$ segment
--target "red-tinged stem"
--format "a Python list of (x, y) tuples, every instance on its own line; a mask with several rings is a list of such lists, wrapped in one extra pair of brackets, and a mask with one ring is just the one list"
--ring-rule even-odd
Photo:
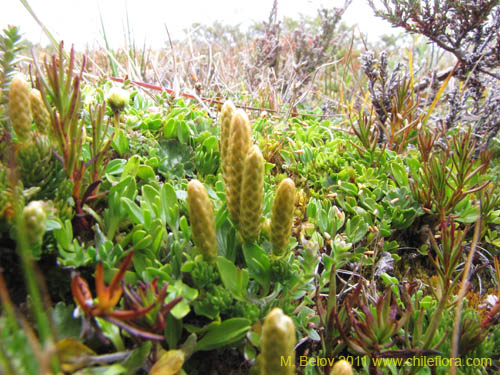
[(114, 290), (118, 288), (120, 283), (123, 278), (126, 271), (130, 265), (132, 261), (132, 258), (134, 254), (134, 251), (131, 251), (124, 260), (121, 265), (118, 271), (113, 278), (109, 286), (111, 290)]
[(165, 340), (165, 337), (148, 332), (132, 326), (114, 318), (106, 314), (103, 318), (108, 321), (125, 330), (131, 334), (135, 336), (150, 340), (161, 341)]
[(135, 310), (118, 310), (107, 313), (107, 315), (120, 320), (129, 320), (137, 318), (147, 314), (149, 312), (156, 306), (156, 302), (151, 305), (146, 307)]
[[(174, 96), (175, 91), (171, 89), (147, 83), (138, 81), (126, 80), (136, 85), (145, 88), (168, 93)], [(179, 93), (180, 96), (191, 99), (198, 100), (205, 102), (215, 104), (222, 105), (225, 103), (219, 100), (205, 97), (198, 97), (190, 94), (184, 93)], [(268, 108), (262, 108), (235, 104), (236, 107), (247, 110), (265, 112), (263, 111), (278, 114), (287, 114), (287, 112), (272, 109)], [(329, 115), (319, 115), (311, 113), (300, 113), (301, 116), (305, 116), (317, 118), (323, 118), (332, 117)], [(126, 81), (125, 79), (117, 77), (107, 77), (112, 81), (122, 83)], [(293, 117), (297, 117), (299, 114), (294, 106)]]
[[(175, 94), (175, 91), (171, 89), (147, 83), (138, 81), (129, 81), (133, 84), (144, 88), (151, 89), (157, 91), (166, 92), (172, 95)], [(189, 99), (198, 100), (209, 103), (222, 105), (225, 103), (222, 101), (205, 97), (197, 97), (193, 95), (185, 93), (179, 93), (181, 96)], [(236, 107), (248, 110), (263, 111), (275, 113), (281, 113), (277, 110), (265, 108), (261, 108), (241, 105), (235, 104)], [(121, 78), (115, 77), (108, 77), (111, 81), (122, 83), (126, 81)]]

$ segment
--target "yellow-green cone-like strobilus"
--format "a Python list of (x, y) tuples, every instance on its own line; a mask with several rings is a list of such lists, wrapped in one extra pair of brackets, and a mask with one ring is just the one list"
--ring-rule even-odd
[(330, 375), (353, 375), (352, 365), (347, 361), (345, 360), (338, 360), (334, 365), (330, 372)]
[(187, 187), (188, 201), (188, 211), (189, 211), (193, 242), (199, 249), (205, 260), (212, 263), (215, 262), (218, 252), (216, 236), (216, 229), (213, 205), (204, 186), (200, 181), (194, 179), (189, 182)]
[(34, 121), (37, 126), (38, 131), (42, 134), (48, 134), (49, 130), (50, 122), (50, 115), (43, 101), (40, 91), (36, 89), (32, 89), (29, 94), (30, 106)]
[(262, 221), (264, 180), (265, 166), (265, 161), (258, 146), (254, 145), (250, 149), (244, 161), (242, 183), (241, 188), (240, 223), (239, 227), (240, 233), (244, 240), (248, 242), (256, 241), (260, 233)]
[(295, 197), (295, 183), (289, 178), (287, 178), (282, 181), (278, 187), (272, 208), (271, 227), (270, 237), (271, 235), (272, 253), (277, 256), (282, 256), (286, 251), (290, 238), (294, 215)]
[(296, 343), (295, 327), (291, 318), (284, 314), (280, 308), (275, 308), (266, 315), (262, 329), (261, 344), (261, 353), (259, 356), (259, 363), (260, 375), (295, 375), (295, 352), (294, 348)]
[(234, 105), (231, 101), (226, 101), (223, 106), (221, 111), (220, 128), (220, 151), (221, 159), (222, 171), (224, 178), (226, 174), (228, 161), (227, 156), (229, 146), (230, 130), (231, 121), (234, 113), (236, 109)]
[(32, 201), (26, 206), (25, 206), (22, 213), (26, 232), (25, 235), (27, 238), (30, 245), (33, 245), (41, 242), (46, 228), (46, 224), (47, 214), (45, 210), (44, 203), (43, 201)]
[(11, 82), (9, 92), (9, 116), (13, 127), (19, 140), (24, 141), (29, 137), (31, 128), (31, 115), (29, 93), (29, 87), (27, 83), (21, 75), (16, 75)]
[(228, 162), (226, 178), (226, 199), (229, 213), (233, 224), (238, 225), (240, 217), (241, 195), (241, 188), (243, 173), (243, 167), (246, 156), (251, 145), (251, 130), (248, 117), (245, 112), (241, 110), (237, 110), (232, 117), (230, 128), (231, 128), (228, 148), (228, 152), (226, 156)]

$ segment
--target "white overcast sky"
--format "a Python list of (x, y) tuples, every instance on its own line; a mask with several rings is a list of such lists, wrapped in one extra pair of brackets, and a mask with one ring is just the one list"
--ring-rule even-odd
[[(165, 45), (166, 37), (165, 24), (173, 38), (183, 38), (183, 31), (195, 22), (210, 24), (217, 20), (225, 24), (239, 24), (247, 26), (257, 21), (266, 20), (274, 0), (127, 0), (27, 0), (38, 17), (53, 34), (57, 40), (64, 40), (66, 44), (74, 44), (79, 48), (100, 46), (103, 42), (99, 14), (101, 14), (111, 46), (115, 48), (123, 44), (127, 10), (130, 24), (134, 33), (134, 40), (141, 46), (145, 39), (148, 46), (161, 47)], [(19, 0), (4, 0), (0, 13), (0, 28), (4, 29), (8, 24), (19, 26), (25, 37), (34, 42), (40, 42), (43, 46), (48, 43), (40, 28)], [(364, 0), (354, 0), (345, 16), (345, 20), (349, 25), (357, 24), (362, 32), (367, 33), (370, 41), (374, 41), (382, 34), (394, 32), (387, 23), (374, 17), (371, 9)], [(316, 15), (321, 4), (327, 7), (340, 7), (344, 0), (278, 0), (278, 17), (297, 17), (301, 13), (305, 15)]]

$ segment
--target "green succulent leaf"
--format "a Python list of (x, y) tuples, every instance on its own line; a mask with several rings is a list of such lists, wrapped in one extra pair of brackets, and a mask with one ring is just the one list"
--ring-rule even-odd
[(212, 326), (210, 330), (196, 343), (195, 351), (201, 351), (217, 349), (237, 342), (244, 338), (251, 327), (251, 323), (248, 319), (242, 318), (231, 318), (217, 325)]
[(391, 166), (391, 170), (395, 180), (400, 187), (407, 187), (409, 186), (408, 173), (402, 164), (401, 160), (397, 159), (390, 164)]
[(463, 199), (455, 208), (454, 216), (456, 221), (466, 224), (470, 224), (475, 222), (480, 214), (480, 210), (478, 205), (473, 205), (470, 199)]
[(250, 244), (252, 245), (245, 244), (243, 247), (243, 251), (244, 257), (248, 267), (249, 272), (249, 276), (257, 281), (262, 288), (262, 294), (265, 295), (268, 293), (270, 287), (271, 277), (271, 270), (269, 257), (267, 253), (260, 247), (256, 244)]
[(137, 172), (137, 176), (144, 180), (154, 179), (155, 177), (155, 173), (152, 167), (148, 165), (140, 165), (138, 168)]
[(139, 168), (140, 163), (139, 156), (135, 155), (134, 154), (127, 162), (124, 167), (121, 177), (122, 180), (129, 176), (135, 177), (137, 175)]
[(362, 240), (365, 236), (368, 231), (368, 225), (358, 214), (350, 219), (347, 220), (345, 227), (345, 233), (351, 243), (356, 243)]
[(120, 129), (116, 134), (114, 139), (112, 140), (111, 144), (112, 148), (116, 150), (120, 156), (123, 156), (129, 149), (129, 140), (127, 136), (125, 135), (124, 131)]
[(58, 302), (55, 306), (52, 313), (53, 319), (58, 328), (58, 340), (68, 337), (78, 339), (80, 335), (81, 325), (80, 319), (75, 319), (73, 315), (74, 307), (73, 305), (67, 305), (63, 302)]
[(141, 208), (134, 202), (130, 199), (126, 197), (122, 197), (121, 200), (124, 205), (125, 208), (131, 219), (137, 224), (144, 224), (144, 217)]
[(249, 275), (247, 269), (240, 269), (234, 265), (234, 263), (227, 259), (223, 257), (219, 256), (217, 259), (216, 264), (222, 281), (225, 287), (233, 296), (235, 298), (242, 301), (246, 300), (247, 294), (247, 287), (249, 279)]

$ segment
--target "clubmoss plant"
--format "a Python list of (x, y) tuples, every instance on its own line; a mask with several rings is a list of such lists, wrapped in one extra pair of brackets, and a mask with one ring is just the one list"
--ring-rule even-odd
[(20, 180), (22, 180), (24, 188), (30, 188), (37, 187), (41, 189), (34, 195), (32, 199), (37, 200), (42, 200), (53, 199), (57, 190), (66, 178), (62, 164), (52, 152), (50, 140), (47, 136), (39, 135), (26, 143), (28, 147), (25, 147), (17, 153), (17, 160)]
[(6, 121), (7, 113), (7, 108), (4, 107), (8, 99), (8, 88), (12, 78), (16, 73), (16, 65), (18, 62), (18, 54), (21, 49), (21, 36), (19, 28), (13, 26), (9, 26), (0, 33), (0, 137), (2, 136), (3, 128), (9, 129), (10, 133), (10, 128)]
[(295, 201), (295, 183), (289, 178), (287, 178), (282, 181), (278, 187), (272, 209), (271, 228), (271, 237), (273, 255), (280, 256), (284, 255), (289, 242), (293, 222)]
[(40, 134), (47, 134), (49, 130), (50, 124), (50, 116), (48, 111), (42, 99), (40, 91), (36, 89), (32, 89), (29, 94), (30, 106), (34, 121)]
[(234, 113), (236, 109), (234, 105), (231, 101), (226, 101), (223, 106), (221, 111), (220, 144), (220, 149), (222, 168), (222, 172), (225, 177), (227, 170), (227, 155), (229, 146), (230, 130), (231, 121)]
[(238, 225), (240, 218), (241, 196), (241, 190), (243, 175), (243, 168), (245, 159), (251, 144), (251, 130), (248, 117), (243, 110), (237, 110), (232, 118), (227, 158), (228, 162), (228, 166), (226, 180), (226, 186), (227, 204), (231, 219), (235, 225)]
[[(266, 317), (262, 328), (261, 345), (262, 350), (259, 359), (259, 363), (260, 375), (291, 375), (295, 374), (295, 353), (294, 348), (296, 343), (295, 330), (294, 324), (290, 317), (284, 314), (280, 308), (274, 308)], [(282, 365), (282, 358), (283, 358), (290, 364)]]
[(0, 51), (1, 55), (0, 66), (0, 87), (5, 90), (7, 87), (6, 83), (10, 82), (9, 76), (15, 73), (15, 65), (18, 61), (18, 54), (22, 48), (21, 46), (22, 38), (19, 27), (8, 25), (2, 32), (0, 36)]
[(240, 222), (240, 232), (244, 240), (249, 242), (254, 241), (258, 238), (261, 229), (262, 223), (263, 200), (264, 184), (265, 162), (261, 152), (258, 146), (254, 145), (248, 153), (244, 163), (241, 193)]
[(11, 220), (14, 214), (13, 207), (12, 190), (9, 186), (8, 181), (8, 171), (5, 165), (0, 161), (0, 223), (4, 220)]
[(44, 205), (43, 201), (33, 201), (23, 208), (23, 218), (25, 225), (27, 239), (30, 245), (33, 245), (41, 242), (46, 228), (46, 224), (47, 214)]
[(206, 261), (211, 263), (215, 262), (218, 251), (216, 236), (215, 220), (212, 203), (204, 186), (200, 181), (194, 179), (189, 182), (187, 187), (188, 201), (188, 207), (191, 223), (193, 241), (198, 247)]
[(9, 93), (9, 116), (13, 127), (19, 140), (20, 141), (24, 141), (29, 138), (31, 126), (31, 115), (29, 93), (29, 87), (24, 78), (20, 75), (16, 75), (11, 82)]

